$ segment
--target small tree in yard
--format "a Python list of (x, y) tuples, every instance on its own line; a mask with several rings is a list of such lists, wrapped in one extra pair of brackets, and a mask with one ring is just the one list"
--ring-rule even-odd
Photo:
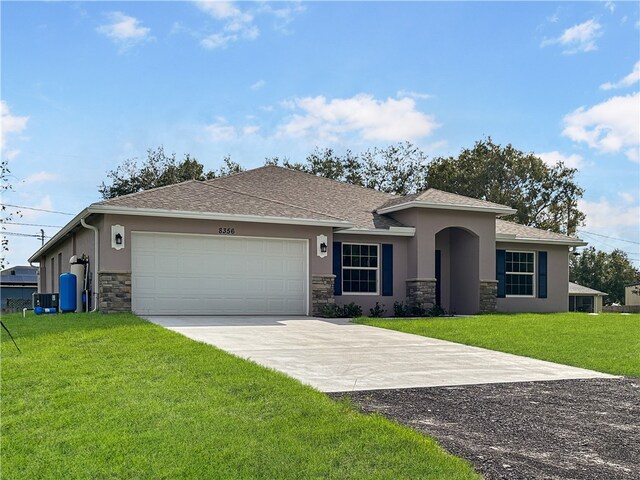
[[(14, 216), (21, 216), (20, 210), (13, 212), (7, 209), (7, 207), (3, 202), (1, 209), (0, 221), (2, 234), (1, 236), (0, 259), (0, 269), (4, 269), (7, 265), (6, 255), (9, 250), (9, 241), (5, 233), (6, 229), (5, 225), (13, 220)], [(10, 171), (8, 167), (8, 160), (2, 160), (0, 163), (0, 194), (13, 189), (13, 187), (9, 180)]]

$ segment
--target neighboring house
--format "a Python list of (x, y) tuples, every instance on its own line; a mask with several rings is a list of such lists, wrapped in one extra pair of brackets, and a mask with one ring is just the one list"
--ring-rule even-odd
[(571, 282), (569, 284), (569, 311), (574, 312), (601, 313), (603, 308), (603, 298), (608, 294)]
[(625, 286), (625, 305), (629, 306), (634, 305), (640, 305), (640, 283)]
[(481, 312), (551, 312), (567, 310), (569, 248), (587, 244), (578, 239), (505, 221), (497, 217), (514, 213), (511, 207), (431, 189), (415, 195), (398, 196), (274, 166), (268, 166), (209, 181), (189, 181), (95, 203), (86, 208), (29, 259), (41, 265), (40, 292), (57, 291), (58, 275), (67, 269), (70, 256), (86, 254), (102, 311), (128, 311), (144, 314), (320, 314), (324, 305), (358, 303), (366, 312), (379, 301), (391, 313), (395, 301), (428, 307), (436, 303), (451, 313), (466, 314)]
[(38, 291), (38, 276), (36, 267), (26, 266), (16, 266), (0, 271), (0, 298), (2, 310), (5, 311), (19, 310), (25, 307), (30, 307), (32, 303), (32, 294)]

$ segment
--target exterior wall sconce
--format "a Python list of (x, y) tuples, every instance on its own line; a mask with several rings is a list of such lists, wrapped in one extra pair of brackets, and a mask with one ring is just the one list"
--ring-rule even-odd
[(317, 256), (321, 258), (323, 258), (327, 256), (328, 255), (327, 250), (328, 252), (328, 239), (326, 235), (318, 235), (317, 238)]
[(125, 248), (124, 226), (118, 225), (111, 225), (111, 247), (116, 250), (120, 250)]

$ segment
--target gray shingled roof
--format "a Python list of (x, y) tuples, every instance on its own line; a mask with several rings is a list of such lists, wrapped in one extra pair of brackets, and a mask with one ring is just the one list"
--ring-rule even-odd
[(218, 178), (204, 182), (207, 185), (223, 188), (238, 192), (259, 192), (260, 197), (275, 201), (298, 206), (330, 216), (336, 216), (353, 223), (356, 228), (385, 228), (404, 225), (389, 217), (375, 213), (378, 206), (395, 197), (395, 195), (340, 182), (294, 170), (273, 166), (266, 166), (230, 176)]
[[(332, 180), (298, 171), (275, 166), (267, 166), (224, 177), (203, 181), (190, 181), (118, 197), (94, 204), (104, 206), (242, 215), (330, 221), (348, 221), (358, 228), (385, 228), (406, 226), (386, 215), (376, 213), (379, 209), (413, 201), (421, 201), (438, 204), (500, 209), (509, 208), (502, 205), (433, 189), (407, 196), (399, 196)], [(571, 237), (496, 219), (496, 234), (514, 235), (519, 239), (576, 241)]]
[(276, 200), (269, 199), (260, 194), (260, 190), (254, 190), (255, 193), (246, 193), (208, 182), (188, 181), (182, 183), (117, 197), (94, 204), (116, 207), (157, 209), (190, 212), (199, 212), (242, 215), (251, 215), (320, 220), (341, 220), (338, 216), (327, 214)]
[(435, 204), (452, 205), (463, 207), (499, 209), (508, 209), (510, 207), (496, 203), (455, 194), (432, 188), (430, 188), (418, 193), (394, 198), (388, 201), (379, 208), (379, 210), (411, 202), (423, 202)]
[[(509, 236), (515, 235), (515, 239), (523, 240), (530, 239), (534, 240), (555, 241), (568, 242), (566, 241), (580, 242), (580, 239), (549, 231), (523, 225), (500, 219), (496, 219), (496, 234), (511, 235)], [(497, 238), (498, 242), (499, 240), (508, 241), (508, 240)]]
[(569, 295), (607, 295), (607, 293), (595, 290), (569, 281)]

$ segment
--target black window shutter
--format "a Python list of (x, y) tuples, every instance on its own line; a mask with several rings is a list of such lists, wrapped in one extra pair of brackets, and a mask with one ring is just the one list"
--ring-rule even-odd
[(334, 295), (338, 296), (342, 295), (342, 253), (341, 242), (333, 242), (333, 273), (335, 276), (334, 291)]
[(382, 244), (382, 296), (393, 296), (393, 244)]
[(497, 290), (497, 298), (506, 298), (506, 250), (496, 250), (496, 280), (498, 281)]
[(538, 298), (547, 298), (547, 251), (538, 251)]

